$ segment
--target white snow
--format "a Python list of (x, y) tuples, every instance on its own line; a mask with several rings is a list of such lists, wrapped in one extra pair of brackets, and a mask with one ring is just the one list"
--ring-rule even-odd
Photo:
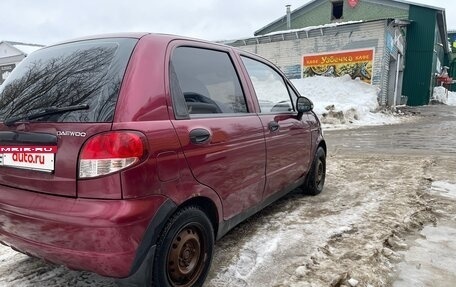
[(17, 49), (18, 49), (24, 53), (28, 55), (35, 51), (40, 49), (43, 48), (42, 46), (32, 45), (17, 44), (13, 44), (13, 46)]
[[(391, 113), (386, 113), (379, 108), (378, 100), (379, 88), (373, 85), (364, 82), (358, 79), (353, 80), (349, 75), (339, 77), (328, 77), (318, 76), (292, 80), (293, 85), (297, 88), (300, 94), (310, 99), (314, 104), (314, 110), (320, 119), (325, 129), (332, 128), (347, 128), (356, 126), (377, 125), (391, 124), (399, 122), (399, 119)], [(260, 105), (263, 110), (273, 109), (276, 104), (284, 101), (284, 85), (277, 85), (277, 79), (272, 75), (262, 75), (262, 78), (253, 77), (251, 78), (256, 91), (264, 100), (260, 100)]]
[(456, 92), (448, 91), (445, 87), (441, 86), (438, 86), (434, 88), (433, 99), (434, 100), (444, 104), (455, 106), (456, 106)]
[(431, 186), (430, 193), (435, 194), (451, 199), (456, 200), (456, 184), (443, 181), (434, 181)]
[[(211, 280), (211, 286), (248, 286), (247, 282), (249, 278), (266, 264), (269, 264), (275, 260), (275, 256), (282, 256), (288, 252), (288, 248), (293, 249), (303, 239), (302, 235), (306, 234), (307, 239), (313, 243), (322, 246), (331, 238), (351, 230), (354, 223), (362, 219), (366, 214), (370, 213), (379, 208), (380, 203), (376, 201), (372, 201), (343, 211), (339, 214), (331, 214), (317, 219), (309, 220), (302, 216), (302, 211), (298, 209), (292, 212), (286, 212), (278, 213), (273, 220), (267, 224), (263, 225), (261, 231), (249, 238), (242, 248), (239, 252), (239, 256), (232, 259), (226, 267), (224, 272), (218, 274), (215, 278)], [(280, 272), (281, 268), (277, 265), (277, 270), (269, 272)], [(288, 224), (283, 224), (280, 222), (288, 222)]]
[(340, 128), (346, 128), (350, 126), (379, 125), (396, 123), (400, 121), (391, 114), (387, 114), (380, 112), (380, 107), (378, 103), (378, 96), (379, 90), (376, 86), (365, 83), (358, 79), (353, 80), (348, 75), (336, 78), (319, 76), (293, 80), (292, 82), (302, 95), (312, 100), (314, 104), (314, 110), (322, 121), (325, 128), (335, 127)]
[(352, 24), (357, 23), (361, 23), (365, 21), (359, 20), (359, 21), (355, 21), (339, 22), (315, 26), (310, 26), (303, 28), (297, 29), (293, 29), (277, 31), (262, 35), (257, 36), (259, 37), (266, 36), (270, 36), (280, 34), (289, 33), (293, 33), (303, 31), (310, 31), (312, 30), (339, 26)]
[(448, 100), (447, 104), (452, 106), (456, 106), (456, 92), (448, 92)]
[(359, 283), (359, 281), (355, 279), (352, 278), (348, 280), (348, 284), (353, 287), (356, 287)]

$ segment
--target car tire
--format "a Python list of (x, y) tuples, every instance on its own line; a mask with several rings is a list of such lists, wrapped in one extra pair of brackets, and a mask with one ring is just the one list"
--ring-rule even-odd
[(207, 216), (202, 210), (195, 206), (191, 206), (182, 209), (172, 216), (165, 227), (157, 243), (157, 251), (155, 255), (153, 271), (152, 286), (156, 287), (181, 286), (179, 287), (202, 286), (210, 267), (214, 244), (214, 230), (211, 222)]
[(313, 162), (305, 183), (303, 187), (305, 194), (312, 195), (317, 195), (323, 191), (325, 181), (326, 173), (326, 154), (323, 148), (319, 147), (316, 152)]

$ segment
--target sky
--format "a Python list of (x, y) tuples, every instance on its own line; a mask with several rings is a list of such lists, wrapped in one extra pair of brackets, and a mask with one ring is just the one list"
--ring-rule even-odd
[[(169, 33), (211, 40), (228, 40), (251, 37), (255, 31), (272, 22), (285, 14), (285, 4), (291, 4), (293, 10), (311, 1), (309, 0), (173, 0), (164, 1), (152, 0), (79, 0), (75, 1), (55, 0), (17, 0), (9, 1), (3, 0), (1, 4), (2, 15), (0, 25), (0, 41), (5, 40), (46, 45), (81, 36), (106, 33), (121, 32), (146, 32)], [(445, 8), (448, 30), (456, 30), (456, 0), (415, 0), (412, 2)]]

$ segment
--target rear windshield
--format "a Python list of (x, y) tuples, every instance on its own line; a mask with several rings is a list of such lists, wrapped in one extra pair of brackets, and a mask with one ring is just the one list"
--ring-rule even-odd
[(123, 77), (130, 56), (138, 40), (126, 38), (110, 38), (75, 42), (53, 46), (36, 51), (26, 58), (17, 66), (6, 80), (0, 87), (0, 122), (11, 118), (24, 116), (54, 107), (59, 108), (80, 105), (89, 105), (88, 109), (78, 110), (52, 114), (34, 119), (34, 121), (57, 122), (109, 122), (113, 120), (114, 111)]

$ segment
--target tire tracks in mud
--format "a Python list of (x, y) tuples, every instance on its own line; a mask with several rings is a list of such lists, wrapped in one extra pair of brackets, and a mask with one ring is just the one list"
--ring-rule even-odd
[[(295, 193), (268, 208), (246, 223), (239, 226), (218, 244), (213, 268), (206, 286), (266, 286), (283, 287), (350, 286), (356, 282), (358, 286), (391, 286), (395, 276), (394, 265), (402, 259), (397, 252), (407, 247), (404, 241), (405, 236), (421, 229), (424, 224), (435, 222), (436, 218), (431, 201), (426, 191), (430, 187), (433, 167), (439, 162), (433, 157), (374, 154), (337, 153), (329, 156), (327, 185), (325, 190), (321, 195), (314, 197), (303, 196)], [(274, 241), (273, 248), (267, 248), (269, 241)]]
[[(427, 179), (429, 167), (433, 162), (421, 157), (372, 155), (366, 157), (354, 158), (343, 156), (335, 158), (339, 165), (347, 166), (347, 162), (352, 162), (348, 168), (338, 169), (338, 182), (348, 183), (353, 176), (363, 179), (366, 193), (374, 193), (379, 201), (378, 208), (367, 214), (362, 220), (343, 232), (333, 235), (324, 245), (318, 246), (307, 264), (296, 268), (298, 274), (293, 275), (290, 280), (278, 286), (351, 286), (348, 281), (354, 278), (358, 286), (389, 286), (394, 278), (394, 264), (401, 261), (397, 251), (406, 248), (402, 238), (406, 235), (419, 229), (425, 224), (437, 220), (429, 204), (423, 196), (431, 184)], [(357, 193), (354, 201), (359, 200), (364, 195)], [(342, 185), (338, 188), (344, 189)]]

